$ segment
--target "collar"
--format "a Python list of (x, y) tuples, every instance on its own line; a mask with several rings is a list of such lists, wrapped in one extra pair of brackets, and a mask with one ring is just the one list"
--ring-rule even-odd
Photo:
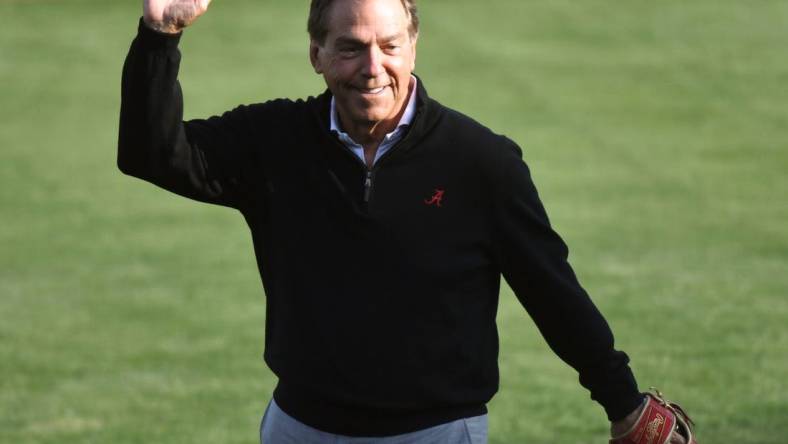
[[(420, 146), (420, 142), (439, 125), (447, 111), (442, 105), (430, 97), (425, 87), (425, 83), (419, 75), (412, 74), (418, 81), (416, 89), (417, 93), (415, 100), (415, 113), (412, 121), (408, 127), (401, 127), (403, 136), (399, 143), (397, 152), (407, 152)], [(310, 124), (315, 124), (314, 128), (318, 130), (317, 137), (325, 140), (326, 144), (316, 144), (315, 147), (322, 147), (315, 152), (324, 159), (328, 155), (335, 155), (334, 151), (326, 148), (332, 146), (331, 144), (336, 142), (337, 133), (330, 130), (330, 108), (332, 93), (326, 87), (321, 94), (306, 99), (305, 103), (311, 118)]]

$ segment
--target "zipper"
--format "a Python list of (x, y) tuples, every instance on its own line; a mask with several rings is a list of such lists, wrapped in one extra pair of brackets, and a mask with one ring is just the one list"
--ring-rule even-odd
[(372, 170), (368, 169), (366, 171), (366, 178), (364, 184), (364, 189), (363, 198), (365, 203), (368, 203), (370, 197), (372, 185)]
[(377, 163), (370, 169), (364, 161), (360, 160), (352, 150), (340, 141), (332, 137), (332, 140), (345, 152), (353, 158), (363, 169), (365, 173), (365, 177), (363, 187), (363, 200), (366, 205), (369, 201), (373, 183), (373, 170), (377, 167)]
[[(365, 178), (363, 188), (363, 200), (365, 204), (368, 204), (370, 199), (373, 185), (373, 173), (379, 166), (382, 160), (388, 158), (410, 135), (410, 128), (407, 133), (398, 141), (382, 156), (374, 163), (372, 168), (369, 168), (363, 160), (359, 159), (353, 151), (343, 143), (335, 137), (329, 137), (334, 143), (342, 148), (342, 150), (348, 154), (362, 166), (365, 172)], [(416, 119), (423, 113), (418, 108), (413, 118), (412, 127)]]
[[(368, 205), (373, 185), (373, 175), (376, 170), (379, 169), (381, 164), (384, 160), (389, 158), (407, 137), (407, 133), (406, 136), (402, 138), (389, 148), (389, 150), (374, 162), (372, 169), (368, 167), (364, 161), (360, 162), (364, 167), (366, 173), (365, 177), (363, 199)], [(342, 144), (346, 151), (358, 160), (358, 157), (346, 146)]]
[(352, 150), (343, 143), (335, 138), (331, 137), (337, 146), (338, 144), (342, 149), (362, 166), (365, 172), (365, 178), (363, 186), (363, 200), (365, 204), (368, 204), (370, 199), (373, 185), (373, 172), (378, 169), (380, 164), (383, 159), (387, 159), (392, 153), (404, 140), (408, 135), (398, 141), (382, 156), (375, 162), (372, 168), (369, 168), (364, 161), (360, 160)]

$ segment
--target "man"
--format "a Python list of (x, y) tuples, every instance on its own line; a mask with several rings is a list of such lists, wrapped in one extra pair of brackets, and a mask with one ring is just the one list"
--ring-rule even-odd
[[(278, 100), (237, 108), (218, 117), (182, 122), (182, 96), (177, 80), (180, 32), (207, 10), (209, 0), (144, 0), (144, 16), (124, 66), (118, 161), (120, 170), (190, 198), (239, 209), (250, 228), (267, 299), (265, 360), (279, 380), (262, 425), (262, 440), (268, 444), (342, 442), (398, 442), (484, 443), (487, 435), (486, 404), (498, 389), (496, 314), (500, 276), (504, 276), (554, 351), (580, 373), (580, 382), (606, 410), (615, 435), (627, 430), (638, 418), (646, 399), (639, 391), (624, 353), (615, 350), (608, 325), (578, 283), (568, 263), (566, 246), (550, 226), (517, 145), (430, 98), (421, 79), (414, 76), (419, 21), (413, 0), (312, 0), (308, 24), (311, 64), (327, 83), (328, 91), (309, 100)], [(685, 442), (676, 432), (672, 442)]]

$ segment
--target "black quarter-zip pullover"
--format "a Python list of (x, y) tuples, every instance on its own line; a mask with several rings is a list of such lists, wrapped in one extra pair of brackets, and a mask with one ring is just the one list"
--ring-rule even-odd
[(615, 421), (635, 409), (641, 399), (625, 353), (614, 350), (611, 330), (578, 282), (567, 260), (567, 247), (552, 229), (517, 144), (429, 97), (420, 79), (416, 115), (405, 137), (369, 170), (329, 132), (330, 92), (304, 100), (277, 100), (246, 106), (203, 120), (182, 121), (182, 95), (177, 79), (180, 56), (177, 37), (149, 31), (142, 23), (124, 64), (118, 159), (120, 170), (186, 197), (238, 209), (249, 225), (266, 296), (265, 361), (280, 380), (273, 396), (283, 410), (302, 422), (328, 432), (356, 436), (381, 436), (403, 433), (482, 413), (498, 388), (498, 334), (495, 322), (502, 274), (557, 355), (579, 372), (580, 381)]

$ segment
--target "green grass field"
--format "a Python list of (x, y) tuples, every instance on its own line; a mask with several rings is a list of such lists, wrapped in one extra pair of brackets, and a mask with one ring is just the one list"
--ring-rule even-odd
[[(702, 443), (788, 443), (788, 79), (788, 2), (781, 0), (607, 1), (423, 0), (418, 70), (432, 96), (514, 139), (522, 146), (554, 225), (569, 243), (577, 274), (613, 326), (618, 346), (628, 352), (642, 388), (655, 384), (694, 415)], [(0, 0), (0, 443), (255, 443), (259, 420), (276, 381), (262, 362), (265, 300), (255, 266), (247, 227), (235, 212), (187, 201), (120, 174), (115, 166), (120, 70), (140, 13), (140, 2)], [(215, 1), (208, 14), (184, 35), (182, 74), (188, 117), (207, 116), (241, 103), (317, 94), (325, 87), (307, 64), (306, 1)], [(607, 425), (603, 412), (578, 384), (575, 373), (551, 353), (514, 297), (505, 289), (500, 313), (502, 389), (490, 405), (490, 443), (606, 443)]]

